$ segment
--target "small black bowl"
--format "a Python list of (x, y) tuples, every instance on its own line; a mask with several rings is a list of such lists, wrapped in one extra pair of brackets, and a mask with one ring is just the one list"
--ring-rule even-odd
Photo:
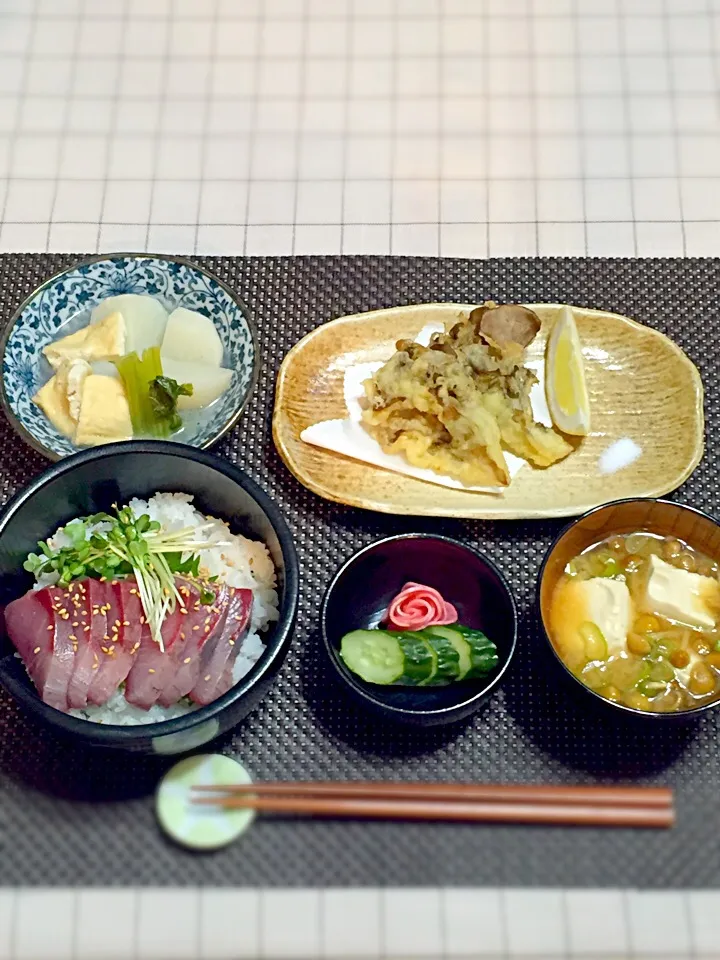
[(21, 567), (28, 553), (37, 549), (37, 543), (72, 518), (110, 509), (112, 503), (124, 504), (135, 496), (144, 498), (158, 491), (189, 493), (203, 512), (226, 520), (234, 531), (266, 543), (278, 573), (279, 619), (263, 636), (266, 650), (247, 675), (215, 702), (178, 718), (162, 722), (128, 726), (102, 724), (66, 714), (42, 702), (8, 638), (0, 638), (0, 683), (36, 721), (55, 732), (88, 745), (160, 754), (181, 753), (206, 743), (236, 725), (265, 695), (287, 652), (294, 627), (299, 589), (298, 563), (292, 537), (279, 508), (244, 472), (219, 457), (175, 442), (136, 441), (101, 446), (67, 457), (40, 474), (29, 486), (10, 501), (0, 515), (0, 603), (3, 607), (29, 589), (33, 580)]
[[(420, 534), (409, 534), (390, 537), (371, 544), (354, 555), (337, 572), (326, 591), (321, 608), (321, 630), (326, 649), (339, 678), (356, 699), (385, 718), (416, 725), (433, 726), (459, 721), (475, 712), (499, 683), (509, 664), (515, 649), (517, 636), (517, 613), (514, 599), (505, 578), (487, 557), (467, 546), (449, 538)], [(487, 678), (439, 687), (385, 687), (367, 683), (351, 672), (340, 659), (339, 652), (342, 637), (351, 630), (376, 628), (392, 600), (409, 580), (433, 587), (458, 610), (459, 623), (483, 631), (497, 645), (499, 664)]]

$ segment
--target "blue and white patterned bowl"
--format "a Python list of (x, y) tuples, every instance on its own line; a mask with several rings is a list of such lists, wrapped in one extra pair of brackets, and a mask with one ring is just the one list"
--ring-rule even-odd
[(259, 363), (259, 352), (255, 333), (246, 308), (225, 284), (199, 266), (182, 258), (148, 254), (114, 254), (97, 256), (74, 266), (47, 280), (19, 307), (6, 328), (0, 347), (2, 362), (1, 399), (4, 411), (12, 425), (29, 444), (51, 459), (56, 460), (77, 451), (75, 445), (55, 429), (43, 413), (32, 401), (32, 396), (50, 378), (52, 371), (41, 351), (49, 343), (84, 326), (89, 321), (90, 311), (107, 297), (128, 293), (147, 294), (157, 298), (169, 311), (180, 306), (199, 311), (212, 319), (224, 346), (223, 365), (235, 371), (231, 385), (227, 392), (207, 409), (183, 416), (183, 428), (171, 438), (176, 441), (203, 448), (212, 445), (237, 422), (255, 384)]

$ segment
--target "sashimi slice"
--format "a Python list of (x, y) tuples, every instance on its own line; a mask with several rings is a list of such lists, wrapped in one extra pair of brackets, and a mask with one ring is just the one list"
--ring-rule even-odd
[(178, 587), (186, 602), (187, 614), (184, 618), (181, 630), (172, 653), (174, 671), (157, 701), (167, 708), (188, 695), (199, 679), (201, 666), (201, 650), (227, 609), (229, 593), (226, 587), (213, 588), (217, 592), (214, 600), (209, 606), (200, 603), (200, 592), (196, 585), (189, 582)]
[(113, 589), (119, 597), (121, 614), (120, 618), (125, 628), (124, 645), (132, 655), (139, 649), (143, 617), (143, 609), (135, 578), (130, 578), (113, 583)]
[[(106, 632), (100, 645), (99, 667), (95, 672), (88, 693), (88, 702), (97, 705), (103, 705), (127, 678), (133, 662), (126, 636), (126, 630), (129, 625), (128, 621), (123, 622), (123, 614), (119, 587), (120, 581), (112, 581), (99, 584), (103, 587), (103, 601), (99, 606), (106, 619)], [(94, 598), (98, 597), (99, 591), (95, 591)], [(95, 606), (91, 609), (95, 616)]]
[(85, 708), (88, 703), (88, 692), (100, 665), (101, 646), (105, 632), (106, 620), (105, 613), (99, 609), (104, 603), (104, 588), (98, 581), (86, 580), (72, 583), (64, 593), (63, 607), (59, 611), (62, 621), (61, 626), (69, 627), (69, 638), (76, 650), (74, 670), (68, 688), (68, 703), (71, 708)]
[(191, 699), (198, 704), (205, 705), (216, 699), (226, 667), (234, 663), (240, 648), (240, 641), (247, 631), (250, 619), (253, 595), (252, 590), (240, 588), (229, 588), (229, 601), (224, 619), (220, 621), (204, 646), (201, 655), (201, 663), (200, 678), (190, 693)]
[(143, 622), (139, 647), (128, 676), (125, 691), (125, 698), (132, 704), (146, 710), (155, 704), (164, 688), (171, 678), (173, 669), (172, 658), (172, 651), (181, 631), (184, 614), (179, 605), (172, 613), (166, 616), (161, 631), (163, 640), (164, 652), (153, 639), (148, 625)]
[(68, 638), (69, 630), (62, 628), (58, 631), (54, 605), (54, 595), (62, 593), (54, 588), (45, 588), (38, 591), (30, 591), (22, 597), (8, 604), (4, 612), (7, 634), (20, 655), (28, 673), (45, 703), (61, 711), (68, 710), (67, 692), (68, 684), (73, 671), (75, 653), (72, 643)]

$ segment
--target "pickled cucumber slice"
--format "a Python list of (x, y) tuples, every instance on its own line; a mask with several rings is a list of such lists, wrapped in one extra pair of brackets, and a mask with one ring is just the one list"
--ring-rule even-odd
[(427, 640), (416, 633), (405, 632), (397, 634), (397, 641), (403, 654), (403, 673), (397, 682), (402, 685), (415, 685), (428, 683), (435, 674), (437, 659)]
[(493, 669), (497, 666), (498, 660), (497, 650), (494, 643), (481, 631), (459, 625), (454, 625), (468, 644), (470, 648), (471, 667), (464, 679), (476, 679), (485, 677)]
[(404, 655), (399, 643), (397, 635), (381, 630), (356, 630), (345, 635), (341, 640), (340, 657), (351, 671), (369, 683), (388, 685), (397, 681), (404, 675)]
[(431, 680), (426, 685), (443, 685), (458, 679), (460, 672), (460, 654), (454, 645), (445, 637), (439, 633), (431, 634), (421, 631), (422, 635), (426, 638), (435, 654), (437, 662), (435, 674)]
[(458, 672), (455, 679), (460, 680), (464, 679), (472, 667), (471, 650), (470, 645), (464, 637), (457, 629), (445, 626), (431, 626), (421, 632), (433, 644), (436, 637), (450, 644), (458, 656)]
[(457, 625), (451, 627), (437, 626), (420, 631), (354, 630), (341, 639), (340, 657), (350, 670), (367, 682), (380, 685), (428, 686), (441, 685), (464, 679), (484, 678), (498, 663), (496, 647), (482, 632)]

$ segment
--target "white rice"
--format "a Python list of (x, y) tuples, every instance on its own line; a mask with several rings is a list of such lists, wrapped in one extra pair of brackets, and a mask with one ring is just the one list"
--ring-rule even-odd
[[(265, 544), (232, 534), (228, 525), (219, 519), (205, 516), (193, 506), (193, 496), (180, 493), (157, 493), (147, 501), (135, 498), (128, 504), (137, 517), (146, 514), (160, 523), (164, 531), (171, 531), (211, 524), (196, 537), (211, 544), (229, 542), (230, 546), (217, 546), (200, 552), (200, 575), (204, 578), (215, 577), (231, 586), (253, 589), (253, 600), (250, 625), (234, 664), (233, 677), (235, 684), (247, 674), (264, 652), (265, 646), (259, 634), (279, 618), (275, 568)], [(120, 725), (133, 725), (159, 722), (176, 718), (199, 708), (186, 699), (168, 708), (156, 704), (146, 711), (127, 702), (121, 688), (103, 705), (71, 710), (72, 715), (96, 722)], [(48, 541), (51, 548), (59, 549), (71, 542), (61, 527)], [(36, 588), (54, 583), (58, 575), (40, 575)]]

